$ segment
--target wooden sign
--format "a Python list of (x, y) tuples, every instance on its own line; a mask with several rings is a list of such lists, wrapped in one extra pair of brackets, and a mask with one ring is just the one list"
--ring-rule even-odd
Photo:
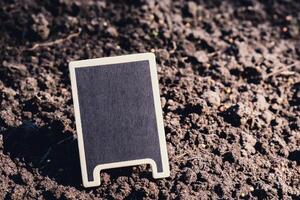
[(166, 145), (159, 91), (155, 57), (153, 53), (143, 53), (130, 55), (75, 61), (69, 63), (76, 124), (81, 168), (83, 183), (84, 187), (91, 187), (100, 185), (100, 171), (104, 169), (114, 168), (145, 164), (151, 164), (153, 178), (159, 178), (168, 177), (170, 173)]

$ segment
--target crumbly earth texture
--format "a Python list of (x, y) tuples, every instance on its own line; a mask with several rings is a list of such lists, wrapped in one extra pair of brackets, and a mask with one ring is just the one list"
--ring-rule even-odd
[[(0, 4), (0, 193), (0, 199), (208, 199), (300, 199), (300, 65), (300, 13), (300, 2), (287, 0), (271, 1), (242, 0), (231, 1), (135, 0), (125, 1), (19, 0), (2, 0)], [(146, 165), (101, 171), (102, 184), (98, 187), (86, 189), (82, 186), (79, 163), (74, 115), (68, 67), (68, 61), (152, 51), (156, 53), (161, 96), (171, 173), (169, 178), (157, 180), (152, 178), (150, 167)]]

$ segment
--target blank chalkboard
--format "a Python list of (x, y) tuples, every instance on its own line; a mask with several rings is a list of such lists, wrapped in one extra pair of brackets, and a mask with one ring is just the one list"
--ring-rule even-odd
[(161, 178), (169, 176), (169, 166), (166, 145), (159, 91), (155, 59), (154, 54), (150, 53), (129, 55), (76, 61), (70, 62), (69, 66), (70, 72), (78, 142), (83, 183), (84, 187), (100, 186), (100, 171), (105, 169), (145, 164), (150, 164), (152, 169), (152, 174), (154, 178)]

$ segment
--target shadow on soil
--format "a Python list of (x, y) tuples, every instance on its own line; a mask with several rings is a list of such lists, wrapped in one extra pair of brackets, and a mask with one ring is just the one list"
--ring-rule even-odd
[[(63, 134), (62, 132), (55, 123), (48, 125), (49, 126), (37, 127), (33, 122), (25, 122), (17, 128), (13, 128), (1, 133), (3, 136), (3, 140), (4, 152), (9, 155), (13, 159), (18, 159), (26, 163), (29, 168), (34, 168), (38, 169), (39, 173), (52, 179), (65, 186), (71, 186), (83, 189), (81, 177), (80, 165), (77, 141), (72, 134)], [(116, 179), (121, 176), (129, 176), (132, 172), (132, 167), (126, 167), (122, 168), (103, 170), (108, 173), (112, 179)], [(150, 177), (150, 173), (145, 175)]]
[(2, 132), (3, 138), (4, 152), (9, 155), (13, 159), (17, 158), (25, 162), (28, 167), (37, 168), (41, 174), (55, 180), (60, 184), (71, 186), (80, 187), (81, 183), (81, 176), (78, 152), (77, 141), (71, 134), (64, 134), (55, 129), (55, 124), (51, 124), (50, 126), (38, 127), (34, 124), (30, 122), (24, 122), (21, 126)]

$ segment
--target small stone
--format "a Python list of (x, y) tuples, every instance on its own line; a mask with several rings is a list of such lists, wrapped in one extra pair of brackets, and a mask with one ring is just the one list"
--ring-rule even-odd
[(292, 19), (292, 17), (293, 16), (290, 15), (286, 16), (286, 20), (289, 21), (293, 20)]
[(256, 152), (255, 147), (254, 147), (257, 141), (253, 136), (247, 133), (242, 133), (242, 136), (241, 134), (243, 148), (249, 152), (250, 153), (254, 153)]
[(161, 107), (164, 108), (166, 104), (166, 101), (165, 97), (161, 97)]
[(194, 17), (197, 15), (197, 4), (195, 2), (191, 1), (190, 0), (187, 4), (187, 10), (190, 15)]
[(211, 64), (209, 63), (207, 63), (205, 64), (204, 65), (205, 68), (210, 68), (211, 66)]
[(159, 33), (157, 31), (153, 30), (152, 33), (153, 36), (156, 37), (157, 37)]
[(49, 23), (44, 15), (40, 13), (40, 14), (32, 16), (33, 22), (32, 29), (40, 38), (44, 40), (48, 38), (50, 31), (48, 27), (49, 25)]
[(196, 51), (196, 49), (193, 43), (189, 42), (190, 41), (185, 41), (182, 45), (182, 47), (184, 50), (186, 54), (187, 55), (193, 57)]
[(177, 118), (173, 118), (170, 120), (170, 124), (174, 126), (179, 126), (180, 125), (178, 119)]
[(223, 112), (227, 109), (226, 108), (224, 105), (220, 105), (222, 106), (219, 106), (218, 110), (221, 112)]
[(242, 117), (240, 121), (241, 123), (241, 125), (245, 125), (247, 122), (247, 118), (243, 117)]
[(282, 30), (283, 32), (287, 32), (288, 30), (288, 28), (287, 27), (283, 27)]
[[(69, 24), (69, 25), (74, 26), (78, 24), (79, 22), (77, 18), (75, 17), (69, 16), (68, 15), (67, 20)], [(92, 25), (95, 25), (96, 20), (92, 20), (91, 24), (92, 22)]]
[(167, 50), (163, 49), (159, 51), (159, 55), (164, 61), (169, 60), (170, 56), (169, 52)]
[(30, 57), (31, 63), (36, 64), (38, 64), (39, 60), (38, 57), (32, 56)]
[(231, 88), (225, 88), (225, 90), (224, 90), (227, 94), (231, 93)]
[(107, 32), (113, 37), (118, 37), (119, 34), (116, 28), (114, 27), (109, 27), (108, 29), (107, 27)]
[(271, 108), (275, 111), (278, 111), (280, 109), (280, 105), (276, 103), (272, 104)]
[(209, 105), (214, 106), (219, 106), (221, 102), (221, 100), (219, 94), (213, 91), (208, 91), (203, 94), (203, 98), (207, 101)]
[(265, 124), (270, 124), (271, 120), (272, 122), (273, 116), (272, 112), (268, 111), (270, 110), (265, 110), (267, 111), (263, 112), (262, 116), (263, 120), (267, 123)]
[(178, 104), (174, 101), (171, 99), (169, 99), (166, 104), (168, 109), (172, 111), (174, 111), (178, 108)]
[(210, 60), (209, 59), (205, 52), (203, 51), (196, 51), (194, 54), (194, 56), (198, 62), (202, 63), (206, 63)]
[(257, 100), (255, 104), (258, 109), (262, 111), (267, 110), (269, 108), (269, 104), (268, 103), (263, 95), (258, 94), (257, 96), (256, 94), (256, 100)]

